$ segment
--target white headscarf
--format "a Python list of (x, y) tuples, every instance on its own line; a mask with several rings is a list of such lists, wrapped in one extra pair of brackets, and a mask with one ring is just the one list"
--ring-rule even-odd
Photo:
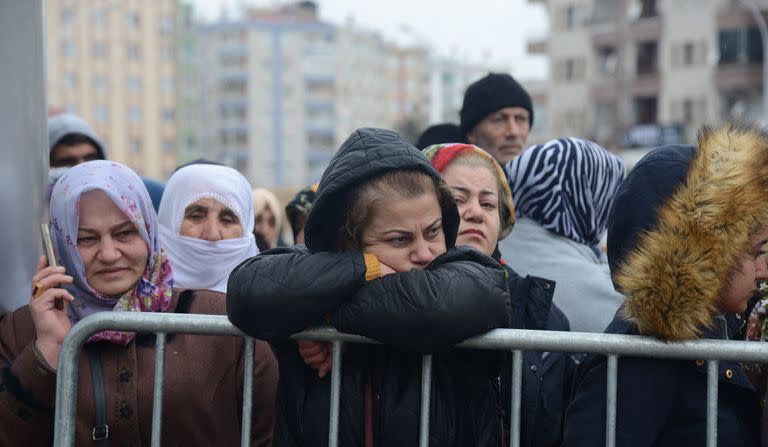
[[(228, 277), (232, 270), (243, 261), (258, 254), (254, 236), (254, 217), (251, 187), (246, 179), (238, 171), (226, 166), (203, 164), (194, 164), (180, 169), (171, 176), (165, 187), (158, 214), (161, 239), (174, 268), (175, 286), (180, 288), (213, 290), (226, 293)], [(232, 210), (238, 218), (243, 228), (243, 236), (235, 239), (227, 239), (213, 242), (179, 235), (186, 208), (193, 203), (204, 198), (214, 199)]]

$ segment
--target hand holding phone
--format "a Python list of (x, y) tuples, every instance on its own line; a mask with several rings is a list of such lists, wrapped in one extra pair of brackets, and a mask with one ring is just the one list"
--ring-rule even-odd
[[(46, 259), (47, 257), (48, 266), (55, 267), (57, 266), (55, 254), (53, 247), (49, 224), (45, 223), (41, 225), (41, 231), (43, 247), (44, 248)], [(55, 308), (59, 310), (64, 310), (64, 305), (62, 298), (56, 298), (54, 302)]]

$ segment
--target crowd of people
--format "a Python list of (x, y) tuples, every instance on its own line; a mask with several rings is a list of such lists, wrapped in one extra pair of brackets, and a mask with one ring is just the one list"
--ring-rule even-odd
[[(529, 147), (527, 141), (534, 117), (531, 97), (511, 76), (492, 72), (467, 87), (458, 122), (430, 126), (414, 144), (388, 129), (360, 128), (349, 136), (334, 155), (319, 182), (305, 187), (283, 207), (271, 191), (253, 187), (236, 169), (205, 159), (181, 165), (164, 184), (138, 175), (127, 166), (108, 160), (106, 148), (86, 121), (66, 113), (49, 119), (49, 215), (58, 267), (42, 257), (32, 278), (28, 305), (0, 317), (0, 445), (50, 445), (52, 438), (58, 355), (67, 333), (82, 319), (99, 312), (156, 312), (222, 315), (255, 340), (251, 446), (313, 446), (327, 444), (333, 356), (328, 342), (290, 339), (290, 335), (320, 324), (373, 339), (380, 345), (351, 344), (343, 346), (339, 432), (339, 446), (381, 447), (418, 445), (422, 354), (433, 353), (429, 437), (432, 446), (509, 446), (512, 361), (506, 351), (453, 349), (460, 341), (500, 328), (644, 335), (671, 342), (705, 339), (766, 341), (768, 309), (757, 287), (768, 278), (764, 247), (768, 240), (768, 134), (759, 128), (729, 124), (702, 130), (696, 144), (654, 148), (629, 173), (621, 159), (595, 142), (572, 135)], [(207, 337), (178, 334), (167, 337), (162, 445), (237, 445), (241, 433), (245, 343), (241, 337)], [(78, 361), (76, 445), (148, 445), (152, 426), (154, 335), (105, 330), (89, 338)], [(521, 396), (520, 446), (592, 446), (605, 444), (606, 356), (555, 352), (525, 352)], [(706, 362), (627, 357), (619, 360), (616, 441), (619, 446), (704, 445), (707, 414)], [(768, 420), (762, 408), (768, 383), (768, 369), (724, 360), (719, 366), (718, 445), (767, 446)], [(290, 229), (294, 241), (286, 241), (282, 229)]]

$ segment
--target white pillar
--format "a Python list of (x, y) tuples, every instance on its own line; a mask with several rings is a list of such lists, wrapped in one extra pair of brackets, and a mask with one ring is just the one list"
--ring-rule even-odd
[(30, 294), (30, 285), (36, 263), (41, 252), (39, 224), (43, 222), (45, 206), (44, 185), (48, 167), (47, 146), (43, 13), (43, 0), (0, 0), (0, 111), (0, 205), (1, 209), (0, 240), (0, 282), (2, 289), (0, 296), (0, 314), (13, 310), (28, 302)]

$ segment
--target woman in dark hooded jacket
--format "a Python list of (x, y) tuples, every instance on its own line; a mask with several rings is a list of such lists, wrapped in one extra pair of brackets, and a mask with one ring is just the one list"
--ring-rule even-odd
[[(450, 350), (452, 346), (465, 339), (509, 324), (510, 309), (504, 269), (491, 258), (473, 249), (454, 247), (459, 221), (456, 205), (439, 174), (417, 149), (389, 130), (361, 128), (350, 136), (331, 161), (322, 178), (305, 227), (307, 246), (273, 249), (247, 261), (234, 270), (228, 283), (228, 314), (231, 322), (250, 335), (271, 341), (280, 367), (280, 376), (274, 446), (315, 446), (327, 443), (330, 400), (330, 379), (306, 364), (290, 334), (328, 322), (341, 331), (370, 337), (384, 345), (348, 345), (343, 357), (339, 433), (339, 446), (409, 446), (418, 444), (422, 354), (434, 352), (429, 441), (431, 446), (499, 446), (501, 427), (496, 405), (498, 393), (494, 382), (499, 373), (501, 354), (491, 351)], [(314, 363), (314, 367), (327, 369), (325, 360)]]
[[(768, 279), (763, 247), (768, 239), (768, 135), (756, 130), (727, 125), (719, 129), (702, 129), (697, 146), (662, 146), (643, 157), (620, 186), (609, 219), (608, 252), (611, 275), (617, 289), (626, 297), (623, 306), (605, 332), (609, 333), (649, 335), (665, 341), (733, 338), (743, 324), (742, 316), (757, 289), (756, 282)], [(707, 362), (702, 361), (623, 357), (618, 360), (616, 446), (705, 446), (707, 403)], [(758, 396), (739, 362), (720, 361), (718, 374), (717, 441), (722, 446), (759, 446), (759, 419), (761, 411)], [(599, 446), (605, 444), (607, 367), (605, 356), (593, 355), (579, 365), (575, 378), (575, 397), (567, 409), (564, 446)]]
[[(549, 280), (532, 276), (520, 276), (502, 260), (497, 244), (511, 233), (515, 220), (514, 204), (507, 179), (502, 169), (491, 155), (475, 145), (450, 143), (430, 146), (423, 151), (425, 155), (442, 175), (453, 193), (458, 205), (461, 219), (457, 244), (470, 246), (498, 260), (507, 271), (512, 311), (510, 328), (569, 331), (568, 320), (552, 301), (555, 284)], [(569, 354), (556, 352), (548, 353), (525, 351), (523, 355), (525, 364), (522, 391), (521, 446), (545, 447), (558, 445), (562, 439), (562, 424), (565, 404), (570, 388), (570, 380), (575, 364)], [(510, 383), (511, 373), (511, 359), (507, 360), (500, 378), (501, 396), (500, 409), (507, 416), (511, 395)], [(516, 258), (529, 256), (529, 253), (508, 253)]]

